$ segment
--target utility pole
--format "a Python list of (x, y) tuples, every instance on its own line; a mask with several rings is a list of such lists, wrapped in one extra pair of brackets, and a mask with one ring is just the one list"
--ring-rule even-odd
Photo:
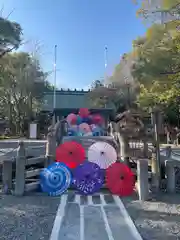
[(57, 65), (56, 67), (57, 63), (57, 45), (55, 45), (54, 50), (54, 88), (53, 103), (53, 107), (54, 111), (56, 107), (56, 85), (57, 71)]
[(57, 45), (55, 45), (54, 50), (54, 87), (53, 91), (54, 89), (53, 96), (53, 125), (55, 125), (56, 121), (55, 111), (56, 105), (56, 88), (57, 72)]
[(104, 52), (104, 65), (105, 69), (104, 76), (104, 82), (106, 86), (107, 82), (107, 63), (108, 65), (107, 60), (108, 62), (107, 57), (107, 53), (108, 49), (106, 45), (105, 47)]

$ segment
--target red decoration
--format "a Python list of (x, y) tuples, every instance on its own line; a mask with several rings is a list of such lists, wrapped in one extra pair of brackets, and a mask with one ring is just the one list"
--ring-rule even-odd
[(129, 167), (128, 167), (123, 163), (117, 163), (117, 162), (113, 164), (106, 170), (106, 185), (113, 194), (121, 196), (128, 196), (132, 195), (134, 190), (135, 184), (135, 178), (134, 174)]
[(89, 110), (86, 108), (80, 108), (79, 111), (79, 115), (83, 118), (85, 118), (89, 116)]
[(79, 164), (83, 163), (86, 157), (86, 154), (84, 149), (81, 144), (78, 143), (74, 141), (68, 141), (70, 142), (66, 142), (57, 147), (56, 152), (56, 160), (57, 162), (61, 162), (65, 164), (70, 168), (76, 168)]

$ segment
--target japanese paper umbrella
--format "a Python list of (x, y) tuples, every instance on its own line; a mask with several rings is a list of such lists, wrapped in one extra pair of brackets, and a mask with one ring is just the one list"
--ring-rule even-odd
[(67, 132), (68, 136), (77, 136), (77, 131), (74, 130), (76, 129), (71, 128), (69, 129), (68, 130), (68, 134)]
[(86, 123), (81, 123), (79, 126), (79, 130), (85, 133), (91, 132), (91, 130), (90, 126)]
[(94, 124), (101, 125), (103, 124), (104, 120), (101, 115), (97, 114), (93, 114), (95, 115), (92, 115), (92, 120)]
[(88, 159), (89, 161), (97, 164), (103, 169), (107, 169), (109, 166), (117, 161), (117, 154), (115, 148), (110, 145), (109, 143), (101, 141), (100, 141), (93, 144), (89, 147), (88, 154)]
[(82, 122), (82, 117), (79, 115), (77, 115), (76, 122), (77, 125), (80, 125)]
[(83, 118), (84, 118), (88, 117), (89, 113), (89, 112), (88, 108), (80, 108), (79, 111), (79, 115)]
[(93, 136), (102, 136), (103, 135), (103, 131), (102, 128), (98, 127), (100, 126), (95, 126), (97, 127), (93, 128), (92, 132), (93, 134)]
[(67, 141), (69, 142), (65, 142), (56, 148), (56, 161), (58, 162), (62, 162), (68, 166), (68, 167), (73, 168), (77, 167), (80, 164), (84, 161), (86, 156), (85, 151), (81, 144), (77, 142), (73, 141)]
[(40, 184), (42, 191), (47, 193), (51, 196), (55, 196), (60, 195), (66, 191), (71, 184), (72, 182), (72, 175), (70, 170), (65, 164), (61, 163), (53, 163), (53, 164), (43, 170), (40, 174)]
[(66, 119), (68, 123), (73, 125), (76, 124), (77, 118), (77, 116), (73, 113), (72, 113), (68, 115)]
[(73, 170), (73, 183), (78, 192), (85, 195), (92, 194), (100, 190), (104, 182), (104, 172), (97, 164), (86, 161), (87, 162), (85, 162), (77, 167), (77, 168)]
[(78, 125), (72, 125), (71, 124), (70, 129), (72, 129), (77, 132), (78, 130)]
[(128, 196), (132, 195), (134, 189), (135, 183), (135, 178), (134, 174), (128, 166), (123, 163), (117, 162), (113, 164), (106, 170), (106, 185), (113, 194), (121, 196)]

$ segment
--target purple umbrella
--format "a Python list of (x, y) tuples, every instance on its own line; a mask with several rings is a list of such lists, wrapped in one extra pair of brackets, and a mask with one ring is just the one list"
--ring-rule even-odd
[(92, 194), (100, 190), (104, 182), (104, 172), (97, 164), (90, 162), (87, 161), (77, 167), (73, 172), (73, 183), (76, 188), (78, 191), (80, 193), (84, 195)]

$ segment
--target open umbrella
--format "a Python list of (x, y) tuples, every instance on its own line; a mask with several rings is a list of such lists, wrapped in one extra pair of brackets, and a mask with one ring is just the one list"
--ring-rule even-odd
[(129, 196), (133, 194), (135, 183), (135, 178), (134, 174), (128, 166), (123, 163), (117, 162), (113, 164), (106, 170), (106, 185), (113, 194), (121, 196)]
[(81, 123), (79, 126), (79, 130), (85, 133), (91, 132), (91, 130), (90, 126), (86, 123)]
[(90, 125), (92, 132), (93, 130), (94, 129), (98, 126), (96, 124), (92, 124)]
[(67, 141), (69, 142), (65, 142), (56, 148), (56, 160), (57, 162), (61, 162), (65, 163), (68, 167), (73, 168), (77, 167), (80, 164), (85, 160), (86, 154), (84, 149), (81, 144), (74, 141)]
[(53, 163), (53, 164), (43, 170), (40, 174), (40, 184), (42, 191), (47, 193), (51, 196), (57, 196), (62, 194), (63, 193), (68, 189), (72, 182), (72, 175), (70, 170), (65, 164), (59, 163)]
[(88, 160), (91, 162), (98, 164), (102, 169), (106, 169), (112, 164), (117, 161), (117, 154), (115, 148), (113, 147), (108, 143), (106, 142), (100, 141), (93, 144), (89, 147), (88, 154)]
[(75, 129), (71, 128), (67, 130), (69, 131), (67, 132), (68, 136), (77, 136), (77, 131)]
[(79, 111), (79, 115), (83, 118), (84, 118), (88, 117), (89, 113), (89, 112), (88, 108), (80, 108)]
[(95, 136), (102, 136), (103, 135), (103, 131), (101, 127), (97, 126), (95, 127), (94, 127), (92, 131), (94, 137)]
[(93, 116), (92, 114), (92, 121), (94, 124), (101, 125), (104, 123), (104, 120), (102, 116), (98, 114), (94, 114)]
[(68, 124), (72, 125), (76, 124), (77, 120), (77, 118), (76, 114), (72, 113), (68, 115), (66, 119), (68, 123)]
[(91, 123), (91, 119), (88, 117), (90, 116), (86, 117), (83, 117), (82, 119), (82, 123), (92, 124)]
[(79, 115), (77, 115), (76, 122), (77, 125), (80, 125), (82, 122), (82, 117)]
[(95, 192), (99, 191), (102, 186), (104, 182), (104, 172), (102, 169), (101, 170), (97, 164), (89, 162), (85, 161), (87, 162), (85, 162), (77, 167), (77, 168), (73, 170), (73, 183), (79, 193), (86, 195), (95, 193)]
[(68, 128), (71, 129), (72, 129), (77, 132), (79, 128), (78, 129), (78, 125), (72, 125)]

